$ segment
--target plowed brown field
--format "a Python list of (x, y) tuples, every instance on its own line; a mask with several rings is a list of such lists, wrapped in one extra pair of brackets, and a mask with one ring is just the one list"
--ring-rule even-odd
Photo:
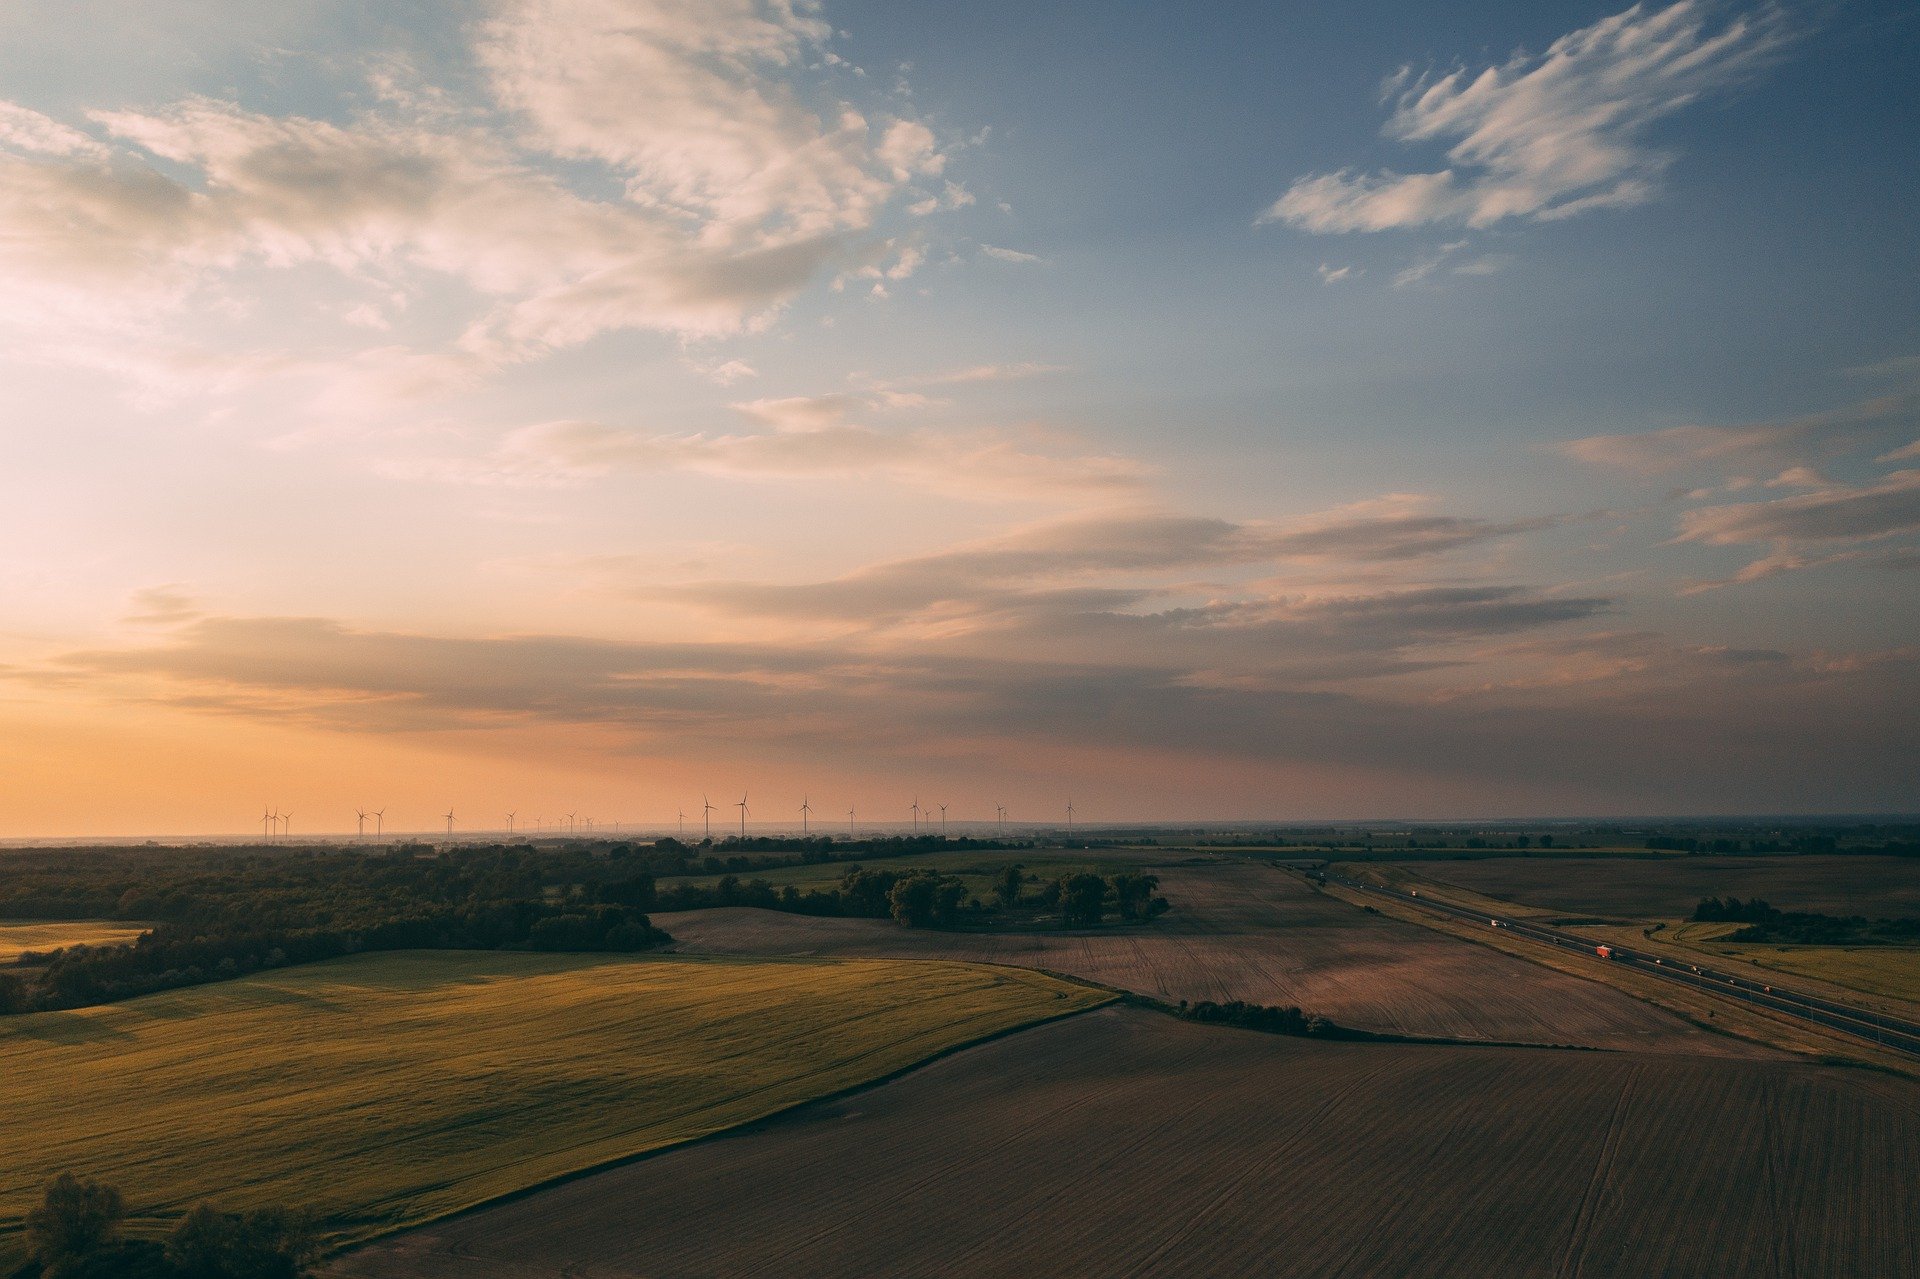
[(1902, 1079), (1798, 1064), (1498, 1048), (1322, 1043), (1196, 1026), (1142, 1010), (1103, 1010), (959, 1053), (890, 1084), (728, 1136), (589, 1177), (382, 1243), (334, 1264), (339, 1279), (531, 1279), (535, 1277), (864, 1276), (1529, 1276), (1874, 1277), (1920, 1274), (1920, 1183), (1911, 1170), (1920, 1141), (1920, 1088)]
[(742, 908), (660, 914), (654, 918), (689, 953), (950, 958), (1039, 967), (1170, 1000), (1243, 1000), (1271, 1004), (1294, 1004), (1364, 1030), (1412, 1035), (1752, 1056), (1768, 1050), (1703, 1030), (1598, 982), (1583, 980), (1319, 895), (1294, 875), (1256, 865), (1223, 865), (1158, 871), (1174, 909), (1147, 928), (1086, 933), (964, 933), (906, 930), (886, 921), (815, 918)]
[(1643, 858), (1525, 858), (1395, 863), (1429, 878), (1530, 907), (1642, 919), (1684, 918), (1704, 896), (1762, 897), (1781, 909), (1876, 917), (1920, 914), (1920, 859), (1874, 856), (1811, 856)]

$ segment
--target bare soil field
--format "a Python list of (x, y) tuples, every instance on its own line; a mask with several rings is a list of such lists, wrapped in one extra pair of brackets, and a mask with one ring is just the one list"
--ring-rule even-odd
[(387, 1240), (334, 1262), (335, 1279), (531, 1279), (535, 1277), (878, 1276), (1348, 1276), (1423, 1275), (1633, 1277), (1885, 1276), (1920, 1273), (1920, 1182), (1911, 1176), (1911, 1151), (1920, 1148), (1920, 1086), (1871, 1073), (1786, 1063), (1486, 1047), (1322, 1043), (1191, 1025), (1146, 1010), (1109, 1008), (964, 1051), (881, 1087)]
[(1688, 917), (1702, 897), (1762, 897), (1780, 909), (1875, 917), (1920, 914), (1920, 859), (1879, 856), (1810, 855), (1755, 857), (1693, 857), (1662, 859), (1552, 859), (1523, 858), (1400, 863), (1421, 876), (1536, 909), (1581, 912), (1648, 920)]
[(1148, 927), (1087, 933), (943, 932), (907, 930), (886, 921), (814, 918), (746, 908), (656, 914), (686, 953), (798, 956), (941, 957), (1043, 968), (1174, 1001), (1241, 999), (1266, 1004), (1293, 1004), (1363, 1030), (1411, 1035), (1731, 1055), (1760, 1055), (1768, 1050), (1704, 1030), (1598, 982), (1582, 980), (1315, 893), (1295, 875), (1261, 866), (1226, 864), (1158, 871), (1173, 910)]

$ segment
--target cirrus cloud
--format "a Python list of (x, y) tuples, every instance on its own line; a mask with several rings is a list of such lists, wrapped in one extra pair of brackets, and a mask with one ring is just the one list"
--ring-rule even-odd
[(1320, 233), (1382, 230), (1438, 223), (1484, 227), (1510, 218), (1559, 219), (1592, 209), (1638, 204), (1651, 198), (1672, 156), (1646, 142), (1645, 135), (1656, 121), (1742, 80), (1789, 37), (1781, 11), (1771, 7), (1715, 24), (1715, 5), (1699, 0), (1682, 0), (1660, 11), (1639, 5), (1563, 36), (1538, 57), (1521, 53), (1475, 74), (1461, 68), (1438, 78), (1404, 69), (1385, 86), (1395, 105), (1382, 132), (1399, 143), (1449, 142), (1446, 168), (1424, 173), (1356, 173), (1347, 169), (1299, 178), (1260, 217)]

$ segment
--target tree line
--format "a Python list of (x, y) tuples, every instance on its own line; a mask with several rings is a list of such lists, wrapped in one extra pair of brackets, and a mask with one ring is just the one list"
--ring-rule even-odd
[(1716, 897), (1703, 898), (1690, 918), (1700, 922), (1737, 922), (1746, 926), (1728, 935), (1726, 941), (1820, 945), (1911, 945), (1920, 941), (1920, 918), (1910, 917), (1868, 919), (1863, 916), (1837, 916), (1816, 912), (1783, 912), (1759, 897), (1744, 902), (1735, 895), (1723, 900)]
[(631, 874), (620, 862), (571, 851), (555, 854), (523, 848), (473, 849), (427, 858), (405, 847), (374, 853), (331, 854), (194, 851), (161, 855), (134, 849), (9, 859), (7, 880), (0, 888), (0, 918), (100, 918), (148, 923), (152, 928), (131, 944), (74, 947), (23, 956), (13, 972), (0, 974), (0, 1013), (83, 1006), (364, 951), (420, 949), (505, 949), (626, 952), (650, 949), (671, 940), (641, 910), (602, 893), (608, 882)]
[[(813, 915), (893, 919), (909, 927), (963, 927), (1016, 911), (1069, 928), (1097, 927), (1110, 918), (1143, 923), (1168, 908), (1154, 875), (1069, 873), (1045, 881), (1015, 865), (1004, 867), (986, 901), (972, 896), (964, 878), (932, 869), (847, 867), (836, 885), (805, 890), (727, 874), (714, 883), (660, 887), (652, 869), (662, 854), (629, 846), (539, 848), (522, 845), (463, 847), (440, 852), (404, 845), (376, 851), (186, 850), (101, 849), (12, 855), (0, 891), (0, 918), (96, 918), (149, 924), (151, 929), (131, 944), (74, 946), (22, 957), (11, 972), (0, 972), (0, 1014), (73, 1008), (362, 952), (416, 949), (505, 949), (600, 952), (642, 952), (672, 940), (649, 917), (654, 911), (749, 906)], [(933, 843), (875, 840), (932, 851)]]
[(14, 1272), (18, 1279), (300, 1279), (320, 1253), (319, 1238), (310, 1215), (273, 1206), (233, 1214), (202, 1202), (179, 1220), (164, 1240), (131, 1239), (124, 1236), (125, 1203), (117, 1188), (67, 1172), (56, 1177), (46, 1188), (40, 1203), (26, 1214), (24, 1226), (31, 1257), (26, 1266)]
[(994, 916), (1023, 909), (1055, 913), (1061, 926), (1073, 928), (1098, 927), (1110, 913), (1125, 922), (1147, 922), (1169, 908), (1166, 898), (1157, 896), (1158, 877), (1150, 874), (1069, 874), (1042, 881), (1014, 863), (1000, 870), (986, 901), (970, 894), (965, 879), (938, 870), (847, 868), (836, 887), (801, 890), (792, 885), (777, 887), (765, 879), (741, 880), (737, 875), (724, 876), (712, 885), (684, 884), (655, 890), (650, 879), (617, 886), (632, 903), (650, 910), (674, 911), (743, 906), (816, 916), (891, 918), (909, 927), (949, 927), (972, 922), (989, 922)]

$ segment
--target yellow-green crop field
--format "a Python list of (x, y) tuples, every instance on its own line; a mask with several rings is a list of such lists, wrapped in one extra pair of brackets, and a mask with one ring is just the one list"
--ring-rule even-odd
[(273, 1203), (318, 1210), (338, 1243), (429, 1220), (540, 1182), (735, 1126), (897, 1071), (966, 1042), (1107, 1001), (1107, 994), (1026, 970), (932, 961), (783, 961), (405, 951), (352, 957), (104, 1006), (0, 1019), (0, 1073), (6, 1112), (0, 1149), (0, 1268), (20, 1260), (22, 1217), (50, 1176), (67, 1169), (116, 1184), (127, 1198), (132, 1229), (160, 1230), (202, 1198), (230, 1208)]
[(1767, 946), (1748, 944), (1718, 944), (1697, 946), (1725, 958), (1742, 960), (1772, 971), (1822, 979), (1873, 994), (1920, 1003), (1920, 949), (1888, 946), (1861, 947)]
[(0, 964), (13, 964), (24, 952), (43, 952), (58, 948), (82, 944), (95, 945), (130, 942), (147, 930), (145, 926), (106, 921), (0, 921)]

